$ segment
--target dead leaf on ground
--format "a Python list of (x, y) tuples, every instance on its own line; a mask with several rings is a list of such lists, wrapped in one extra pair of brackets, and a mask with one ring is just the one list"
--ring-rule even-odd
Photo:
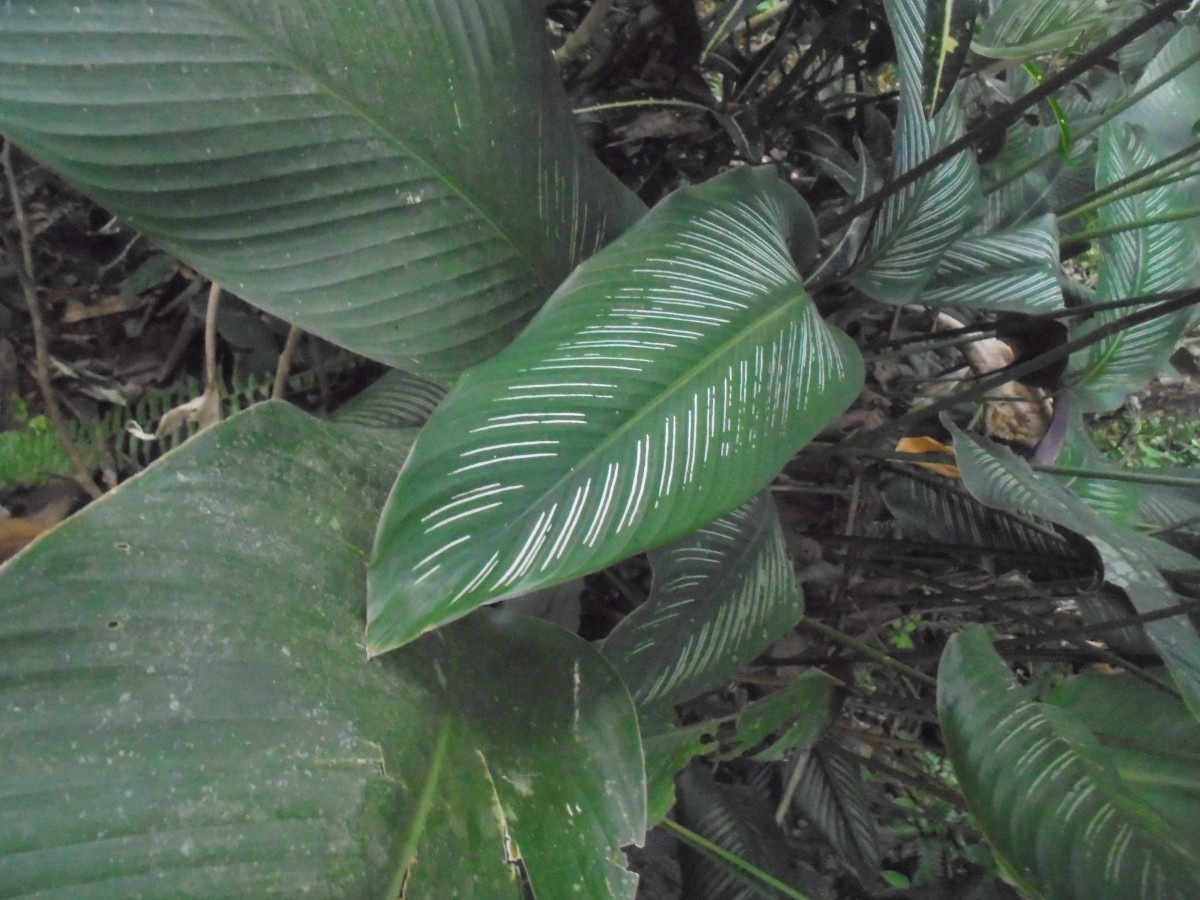
[(62, 323), (73, 324), (95, 318), (125, 313), (138, 309), (146, 303), (146, 298), (142, 297), (122, 294), (116, 294), (103, 297), (98, 302), (86, 303), (76, 299), (69, 300), (61, 317)]

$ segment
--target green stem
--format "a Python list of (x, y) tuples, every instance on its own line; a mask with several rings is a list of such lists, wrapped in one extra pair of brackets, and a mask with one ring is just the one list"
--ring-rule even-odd
[[(1095, 119), (1082, 125), (1075, 135), (1075, 141), (1097, 130), (1117, 116), (1190, 67), (1200, 61), (1200, 52), (1188, 57), (1142, 88), (1128, 95), (1112, 108), (1107, 110)], [(1040, 166), (1048, 160), (1059, 154), (1060, 148), (1056, 146), (1024, 164), (984, 189), (984, 194), (988, 195), (1004, 187)]]
[(411, 867), (416, 858), (420, 842), (425, 835), (425, 829), (429, 816), (433, 809), (435, 794), (440, 781), (442, 766), (449, 753), (449, 741), (452, 730), (452, 722), (450, 716), (444, 716), (440, 725), (424, 782), (416, 802), (413, 818), (408, 827), (404, 844), (399, 853), (397, 868), (386, 896), (397, 897), (402, 895), (402, 889)]
[(644, 108), (673, 107), (690, 109), (706, 113), (712, 113), (713, 109), (697, 102), (665, 98), (648, 98), (648, 99), (620, 101), (592, 105), (585, 107), (576, 108), (572, 111), (577, 115), (629, 108)]
[[(1189, 158), (1200, 152), (1200, 142), (1189, 145), (1147, 167), (1103, 187), (1079, 201), (1054, 211), (1059, 220), (1085, 215), (1110, 203), (1189, 177), (1195, 173), (1187, 169), (1193, 164)], [(1159, 178), (1149, 178), (1156, 173), (1161, 173)], [(1174, 176), (1169, 178), (1161, 177), (1164, 175)]]
[(766, 872), (738, 856), (724, 849), (695, 832), (670, 819), (665, 819), (662, 823), (668, 830), (672, 831), (684, 841), (697, 849), (741, 870), (753, 878), (794, 900), (811, 900), (808, 897)]
[(1190, 206), (1171, 213), (1098, 228), (1084, 230), (1066, 235), (1060, 237), (1060, 246), (1067, 246), (1072, 243), (1089, 241), (1125, 232), (1137, 230), (1148, 227), (1194, 218), (1200, 215), (1200, 206)]
[(837, 217), (825, 230), (828, 235), (838, 232), (860, 215), (880, 206), (886, 198), (902, 191), (959, 153), (970, 148), (979, 141), (1018, 122), (1026, 110), (1047, 98), (1143, 34), (1187, 8), (1193, 0), (1169, 0), (1157, 4), (1146, 13), (1108, 39), (1082, 54), (1054, 75), (989, 119), (902, 174), (871, 195), (852, 205)]
[(870, 659), (924, 684), (936, 687), (936, 679), (921, 671), (909, 666), (859, 640), (811, 618), (806, 617), (800, 621), (800, 627), (813, 631), (837, 643), (855, 650)]
[(1037, 471), (1049, 474), (1071, 477), (1081, 477), (1104, 480), (1129, 482), (1190, 488), (1200, 488), (1200, 478), (1154, 474), (1152, 470), (1098, 470), (1081, 467), (1035, 464), (1031, 466)]
[[(1048, 97), (1047, 101), (1049, 108), (1059, 130), (1059, 152), (1064, 158), (1069, 160), (1069, 150), (1073, 139), (1069, 121), (1061, 105), (1055, 97)], [(1023, 63), (1022, 68), (1028, 73), (1035, 83), (1040, 85), (1044, 80), (1044, 74), (1034, 61), (1030, 60)]]

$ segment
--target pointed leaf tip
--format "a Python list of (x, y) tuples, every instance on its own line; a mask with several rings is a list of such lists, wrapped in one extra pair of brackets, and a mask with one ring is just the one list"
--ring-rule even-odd
[(863, 379), (862, 360), (852, 340), (823, 323), (797, 272), (796, 261), (810, 258), (817, 238), (811, 214), (797, 194), (768, 170), (740, 169), (671, 196), (621, 238), (573, 272), (514, 345), (463, 377), (424, 429), (395, 486), (379, 528), (370, 572), (368, 645), (382, 653), (483, 604), (580, 576), (637, 552), (665, 544), (728, 512), (766, 486), (786, 461), (856, 397)]

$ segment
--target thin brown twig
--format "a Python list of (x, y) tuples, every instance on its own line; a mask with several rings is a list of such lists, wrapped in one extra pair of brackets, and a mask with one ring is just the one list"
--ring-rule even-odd
[(11, 143), (6, 140), (0, 156), (20, 238), (19, 248), (6, 227), (0, 226), (6, 251), (12, 262), (24, 295), (31, 319), (35, 348), (34, 376), (43, 400), (46, 415), (75, 472), (75, 479), (91, 498), (98, 498), (104, 493), (94, 479), (68, 428), (50, 381), (48, 341), (35, 282), (31, 238), (20, 195), (11, 157)]
[(322, 413), (328, 412), (333, 402), (333, 395), (332, 386), (325, 363), (325, 359), (320, 340), (314, 335), (309, 332), (307, 345), (319, 389), (321, 409)]
[(292, 361), (301, 338), (304, 333), (298, 326), (293, 325), (290, 329), (283, 349), (278, 360), (271, 394), (271, 398), (275, 400), (283, 399), (285, 391), (287, 378), (290, 371)]
[(218, 387), (216, 355), (217, 319), (222, 289), (218, 283), (213, 281), (210, 286), (207, 302), (205, 324), (205, 382), (206, 390), (216, 391)]

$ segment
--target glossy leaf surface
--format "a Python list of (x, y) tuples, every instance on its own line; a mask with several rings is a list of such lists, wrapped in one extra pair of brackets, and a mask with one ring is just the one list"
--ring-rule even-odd
[(1085, 675), (1065, 680), (1046, 697), (1046, 702), (1069, 710), (1094, 733), (1108, 761), (1126, 783), (1165, 817), (1183, 834), (1191, 834), (1195, 821), (1200, 821), (1200, 725), (1176, 696), (1146, 681), (1124, 674), (1111, 676)]
[(375, 519), (401, 454), (366, 430), (324, 424), (280, 403), (252, 409), (202, 434), (62, 525), (0, 570), (0, 846), (0, 895), (192, 897), (320, 894), (343, 897), (395, 896), (402, 881), (409, 897), (444, 897), (449, 884), (472, 896), (521, 898), (518, 856), (540, 896), (633, 896), (631, 876), (617, 862), (620, 846), (641, 837), (644, 800), (636, 718), (626, 692), (603, 660), (582, 641), (535, 620), (486, 611), (386, 659), (367, 662), (361, 643), (365, 565)]
[(289, 0), (110, 0), (105, 3), (40, 0), (0, 7), (0, 130), (162, 246), (254, 304), (353, 350), (394, 365), (435, 373), (456, 373), (505, 345), (576, 263), (641, 215), (643, 207), (583, 148), (549, 53), (540, 9), (524, 0), (431, 0), (424, 2)]
[(979, 236), (966, 234), (950, 245), (939, 261), (933, 277), (921, 295), (921, 302), (930, 306), (1018, 312), (1031, 314), (1055, 310), (1062, 307), (1062, 297), (1057, 278), (1059, 262), (1058, 230), (1053, 216), (1047, 215), (1025, 224)]
[(849, 338), (825, 325), (802, 286), (787, 242), (790, 237), (801, 266), (811, 260), (816, 241), (814, 220), (796, 194), (767, 170), (740, 169), (669, 197), (635, 227), (575, 271), (512, 347), (464, 376), (434, 414), (401, 472), (380, 525), (370, 576), (368, 647), (382, 653), (483, 604), (579, 576), (637, 552), (673, 541), (738, 506), (766, 486), (786, 461), (857, 396), (863, 377), (861, 357)]
[(688, 700), (720, 685), (801, 619), (804, 601), (796, 582), (772, 497), (766, 492), (677, 542), (650, 553), (655, 580), (648, 600), (620, 622), (604, 643), (602, 652), (624, 680), (639, 708), (669, 706)]
[(1192, 831), (1180, 831), (1124, 782), (1089, 729), (1064, 709), (1028, 700), (990, 644), (982, 626), (956, 635), (948, 642), (939, 671), (938, 706), (942, 734), (962, 790), (980, 828), (1029, 894), (1055, 900), (1126, 900), (1131, 897), (1182, 900), (1192, 897), (1200, 877), (1200, 854)]

